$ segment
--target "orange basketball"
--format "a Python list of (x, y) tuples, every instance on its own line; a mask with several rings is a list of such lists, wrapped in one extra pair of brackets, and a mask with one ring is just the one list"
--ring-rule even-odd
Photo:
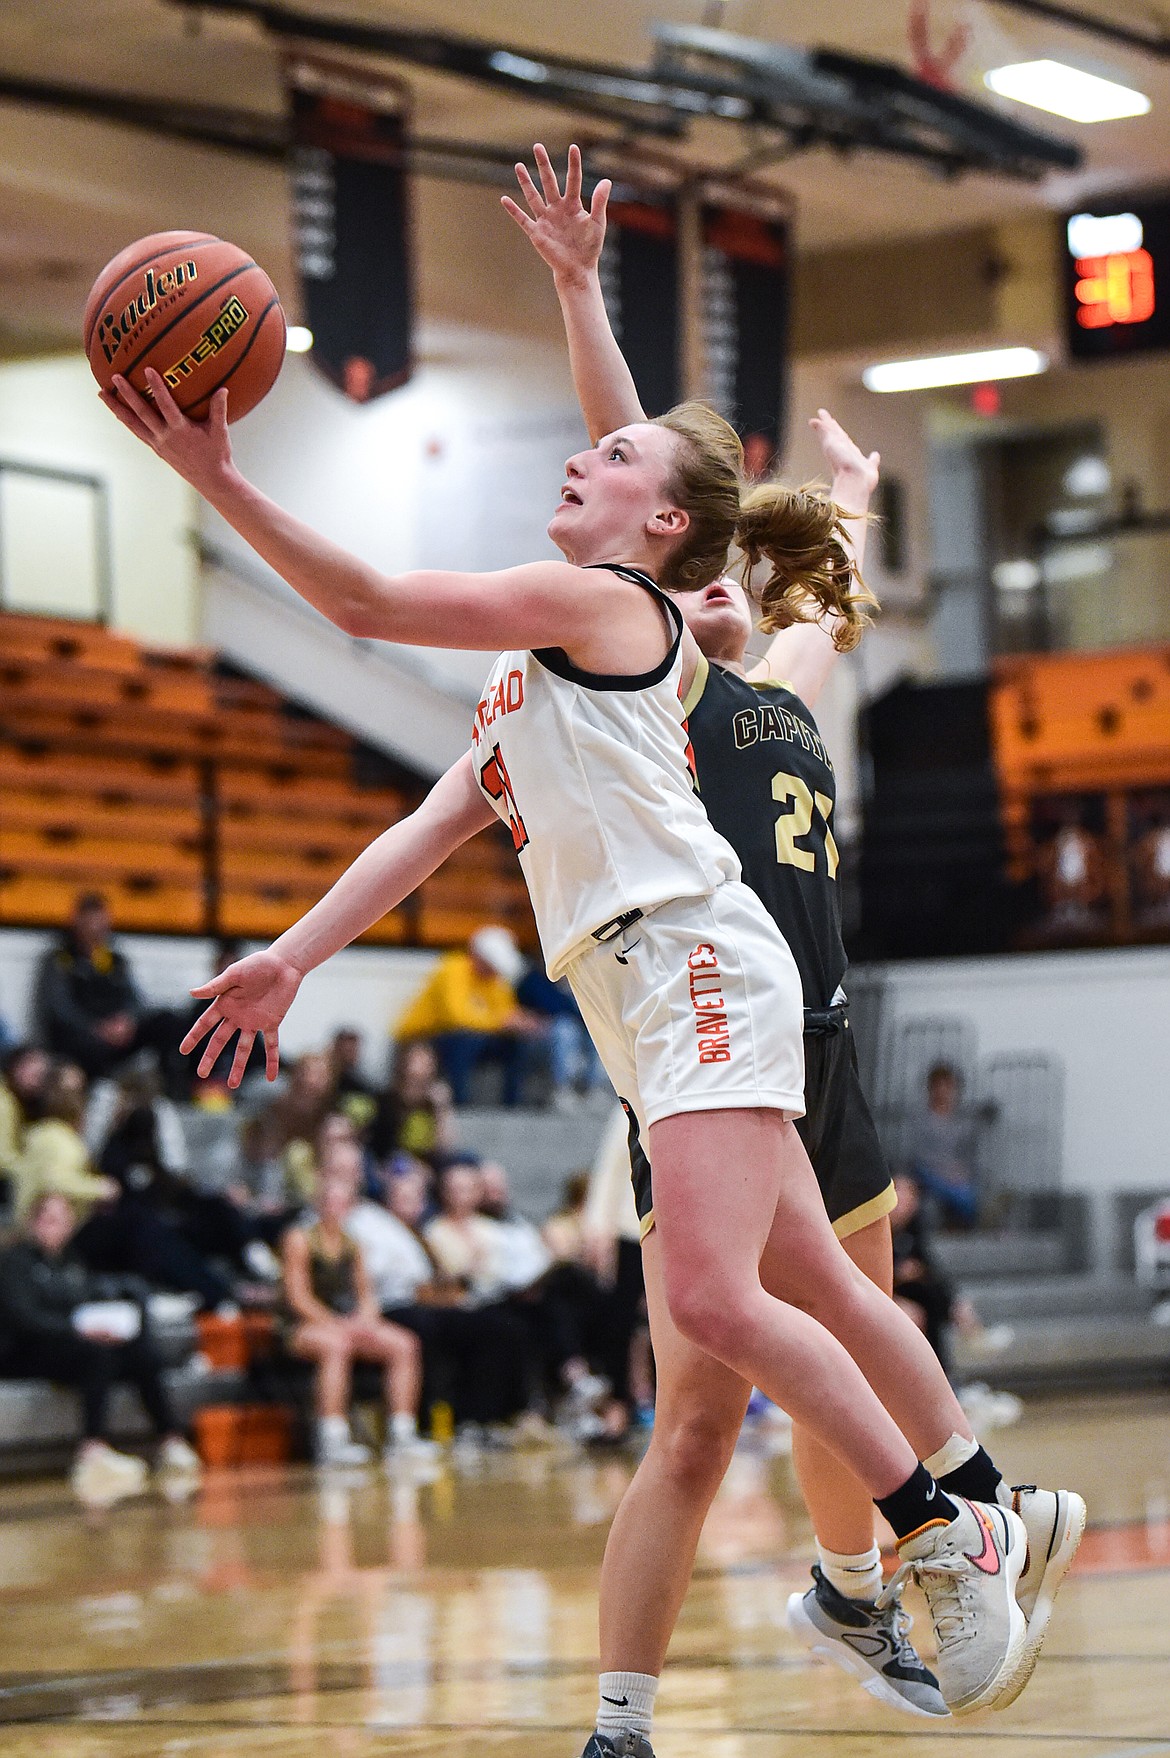
[(152, 367), (163, 376), (181, 409), (196, 421), (206, 417), (212, 393), (224, 386), (229, 388), (227, 416), (230, 423), (249, 413), (272, 388), (285, 357), (286, 325), (278, 296), (269, 278), (246, 253), (230, 243), (205, 233), (174, 231), (145, 237), (118, 254), (97, 277), (88, 299), (83, 324), (84, 344), (93, 374), (103, 389), (110, 389), (114, 373), (122, 374), (136, 389), (148, 395), (145, 368)]

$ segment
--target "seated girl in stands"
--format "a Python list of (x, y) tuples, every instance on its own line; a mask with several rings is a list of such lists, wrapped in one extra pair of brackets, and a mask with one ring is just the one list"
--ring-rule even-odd
[(83, 1436), (72, 1470), (73, 1490), (84, 1504), (102, 1506), (144, 1492), (149, 1473), (142, 1459), (115, 1450), (108, 1444), (110, 1395), (117, 1383), (128, 1383), (136, 1387), (158, 1439), (157, 1468), (167, 1486), (193, 1487), (200, 1474), (199, 1461), (181, 1434), (155, 1351), (136, 1300), (110, 1297), (135, 1292), (93, 1275), (70, 1248), (78, 1225), (75, 1210), (66, 1196), (49, 1192), (34, 1199), (19, 1239), (0, 1253), (0, 1379), (44, 1379), (76, 1389), (82, 1401)]
[(315, 1365), (316, 1458), (323, 1466), (357, 1466), (369, 1462), (370, 1450), (352, 1438), (348, 1419), (354, 1363), (369, 1362), (382, 1366), (388, 1429), (385, 1463), (431, 1453), (430, 1444), (419, 1440), (417, 1426), (422, 1367), (420, 1342), (412, 1332), (381, 1318), (360, 1247), (346, 1233), (344, 1223), (354, 1200), (353, 1180), (346, 1174), (325, 1172), (318, 1184), (315, 1217), (308, 1226), (290, 1228), (282, 1241), (286, 1344), (290, 1353)]

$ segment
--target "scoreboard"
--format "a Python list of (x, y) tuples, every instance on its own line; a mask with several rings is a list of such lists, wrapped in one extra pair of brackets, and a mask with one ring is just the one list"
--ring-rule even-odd
[(1112, 359), (1135, 353), (1170, 348), (1170, 197), (1159, 196), (1097, 205), (1066, 217), (1064, 243), (1067, 349), (1072, 360)]

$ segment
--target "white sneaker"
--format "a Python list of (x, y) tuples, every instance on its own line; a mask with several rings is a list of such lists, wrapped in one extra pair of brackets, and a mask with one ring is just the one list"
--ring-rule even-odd
[(382, 1454), (383, 1467), (389, 1470), (407, 1463), (428, 1463), (442, 1458), (443, 1450), (439, 1443), (416, 1434), (405, 1440), (388, 1442)]
[(282, 1265), (269, 1245), (261, 1239), (256, 1239), (249, 1242), (245, 1247), (242, 1254), (244, 1262), (251, 1274), (261, 1281), (277, 1283), (282, 1280)]
[(323, 1468), (340, 1468), (365, 1466), (370, 1462), (371, 1454), (369, 1447), (354, 1441), (344, 1421), (339, 1419), (337, 1426), (333, 1426), (333, 1418), (319, 1423), (315, 1452), (316, 1463)]
[(1010, 1509), (953, 1497), (960, 1510), (954, 1520), (931, 1522), (901, 1541), (897, 1548), (903, 1562), (878, 1604), (895, 1594), (907, 1575), (912, 1575), (927, 1599), (937, 1642), (937, 1669), (941, 1693), (953, 1716), (999, 1706), (1017, 1694), (1017, 1678), (1025, 1658), (1027, 1624), (1014, 1592), (1026, 1562), (1028, 1543), (1024, 1521)]
[(563, 1403), (566, 1414), (570, 1422), (588, 1412), (595, 1411), (610, 1395), (610, 1382), (602, 1376), (591, 1372), (587, 1372), (580, 1375), (569, 1384)]
[(156, 1485), (165, 1500), (175, 1505), (191, 1499), (199, 1488), (203, 1475), (203, 1467), (198, 1455), (181, 1437), (171, 1436), (164, 1441), (159, 1449), (156, 1461), (155, 1476)]
[(147, 1467), (141, 1459), (118, 1452), (102, 1441), (84, 1449), (73, 1465), (70, 1480), (74, 1493), (85, 1506), (109, 1507), (121, 1500), (145, 1493), (148, 1481)]
[(977, 1433), (1014, 1425), (1020, 1419), (1024, 1407), (1022, 1401), (1012, 1393), (994, 1390), (985, 1382), (972, 1382), (959, 1388), (956, 1395), (973, 1429)]
[(203, 1467), (199, 1456), (181, 1436), (171, 1436), (162, 1442), (158, 1452), (156, 1467), (158, 1471), (197, 1477), (202, 1477)]
[(1016, 1598), (1028, 1625), (1024, 1662), (1011, 1692), (1001, 1698), (998, 1707), (1006, 1707), (1020, 1694), (1034, 1671), (1051, 1617), (1057, 1592), (1074, 1559), (1085, 1528), (1087, 1511), (1084, 1500), (1074, 1492), (1047, 1490), (1023, 1484), (1011, 1490), (1011, 1508), (1022, 1519), (1028, 1538), (1027, 1560), (1016, 1587)]

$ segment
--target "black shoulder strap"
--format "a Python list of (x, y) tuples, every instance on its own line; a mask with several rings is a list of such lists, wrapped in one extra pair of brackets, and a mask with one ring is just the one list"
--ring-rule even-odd
[(533, 650), (533, 656), (546, 669), (558, 676), (587, 688), (598, 690), (634, 691), (650, 687), (662, 681), (673, 667), (681, 640), (684, 621), (676, 603), (642, 570), (622, 564), (598, 563), (585, 566), (606, 569), (650, 592), (664, 609), (674, 629), (674, 638), (663, 660), (652, 670), (641, 674), (625, 675), (596, 674), (574, 666), (561, 647)]

